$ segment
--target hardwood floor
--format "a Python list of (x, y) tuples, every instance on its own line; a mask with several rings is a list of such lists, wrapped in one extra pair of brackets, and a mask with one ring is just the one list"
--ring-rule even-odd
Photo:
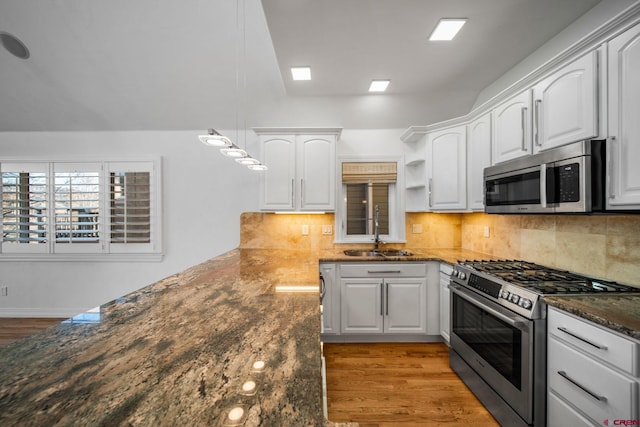
[(14, 341), (23, 337), (30, 335), (66, 319), (58, 318), (0, 318), (0, 346), (5, 346)]
[(417, 344), (392, 343), (374, 344), (325, 344), (324, 349), (327, 371), (327, 395), (329, 420), (336, 422), (358, 422), (361, 427), (424, 426), (455, 426), (466, 425), (494, 427), (499, 425), (471, 392), (449, 367), (448, 347), (441, 343)]

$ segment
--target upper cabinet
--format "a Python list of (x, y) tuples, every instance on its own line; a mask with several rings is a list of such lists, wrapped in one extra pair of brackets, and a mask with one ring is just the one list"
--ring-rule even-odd
[(608, 186), (607, 209), (640, 209), (640, 168), (636, 165), (640, 155), (640, 25), (628, 30), (610, 41), (608, 48), (608, 114), (609, 136), (607, 154), (609, 160), (608, 169)]
[(260, 140), (261, 146), (261, 157), (269, 169), (262, 175), (260, 209), (268, 211), (335, 211), (336, 161), (336, 143), (340, 133), (340, 129), (333, 129), (288, 131), (280, 129), (262, 129), (254, 129)]
[(484, 210), (484, 197), (483, 178), (484, 168), (491, 166), (491, 114), (488, 113), (471, 122), (468, 126), (467, 135), (467, 177), (468, 209), (476, 211), (480, 211)]
[(431, 174), (428, 184), (429, 205), (432, 210), (465, 210), (467, 206), (466, 179), (466, 126), (463, 125), (428, 134), (427, 150), (431, 155)]
[(533, 140), (535, 153), (558, 146), (598, 136), (598, 51), (592, 51), (547, 77), (533, 87)]
[(532, 97), (531, 90), (527, 90), (497, 106), (492, 113), (492, 142), (493, 146), (492, 155), (493, 164), (521, 157), (532, 153), (531, 136), (531, 113)]

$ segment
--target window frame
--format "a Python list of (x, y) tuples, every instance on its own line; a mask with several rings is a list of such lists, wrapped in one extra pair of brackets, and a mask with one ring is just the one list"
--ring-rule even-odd
[(346, 224), (347, 201), (346, 200), (346, 185), (342, 181), (342, 163), (357, 162), (397, 162), (397, 174), (396, 183), (389, 183), (389, 234), (380, 235), (380, 239), (386, 243), (406, 243), (404, 199), (404, 176), (403, 159), (399, 156), (355, 156), (341, 156), (337, 159), (338, 165), (336, 169), (336, 181), (338, 185), (338, 201), (335, 213), (335, 243), (353, 244), (374, 243), (374, 238), (373, 234), (358, 235), (347, 235)]
[[(0, 176), (5, 171), (12, 172), (19, 166), (29, 172), (39, 172), (45, 169), (48, 189), (47, 208), (47, 243), (40, 245), (5, 245), (0, 235), (0, 261), (115, 261), (120, 262), (161, 261), (163, 257), (162, 246), (162, 170), (162, 158), (157, 156), (153, 157), (130, 159), (84, 160), (57, 159), (29, 160), (9, 158), (0, 158)], [(55, 243), (56, 226), (55, 221), (55, 173), (76, 170), (80, 172), (92, 169), (98, 168), (99, 176), (99, 243)], [(111, 243), (111, 205), (110, 172), (149, 172), (150, 210), (150, 243)]]

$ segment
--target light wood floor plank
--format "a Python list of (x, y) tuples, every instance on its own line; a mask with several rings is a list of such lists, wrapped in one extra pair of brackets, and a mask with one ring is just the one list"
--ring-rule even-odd
[(58, 323), (64, 320), (63, 318), (0, 318), (0, 346), (4, 346), (18, 339), (28, 336), (48, 327)]
[(358, 422), (361, 427), (422, 426), (449, 426), (466, 425), (494, 427), (499, 425), (471, 392), (449, 367), (449, 351), (446, 345), (440, 343), (418, 344), (379, 343), (373, 344), (332, 344), (324, 343), (327, 372), (327, 392), (329, 420), (336, 422)]

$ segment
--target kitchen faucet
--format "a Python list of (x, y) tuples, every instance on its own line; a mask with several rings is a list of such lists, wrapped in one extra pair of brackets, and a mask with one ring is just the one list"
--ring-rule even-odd
[(375, 205), (374, 226), (374, 250), (378, 250), (379, 248), (380, 243), (385, 243), (380, 240), (379, 235), (379, 205)]

